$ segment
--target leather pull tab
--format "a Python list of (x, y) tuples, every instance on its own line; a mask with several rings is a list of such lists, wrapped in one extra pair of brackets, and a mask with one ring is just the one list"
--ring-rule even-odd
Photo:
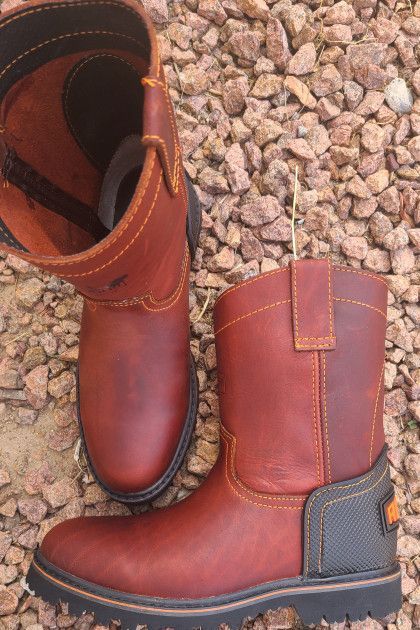
[(167, 187), (171, 195), (175, 196), (178, 192), (181, 164), (181, 157), (174, 115), (165, 80), (158, 77), (147, 76), (141, 79), (144, 90), (144, 124), (143, 129), (144, 133), (142, 141), (145, 146), (154, 146), (158, 153), (164, 174)]
[(294, 341), (295, 350), (300, 351), (325, 350), (334, 350), (336, 346), (336, 340), (334, 322), (331, 264), (329, 258), (319, 260), (303, 260), (291, 261), (291, 283)]

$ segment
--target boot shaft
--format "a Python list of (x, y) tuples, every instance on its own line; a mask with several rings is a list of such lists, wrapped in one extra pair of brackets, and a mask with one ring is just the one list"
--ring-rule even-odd
[[(56, 3), (35, 2), (1, 15), (2, 57), (0, 72), (1, 123), (0, 162), (3, 184), (0, 191), (1, 246), (30, 262), (75, 284), (80, 291), (93, 299), (117, 301), (149, 294), (158, 300), (168, 297), (179, 285), (186, 259), (185, 226), (188, 194), (185, 183), (174, 116), (169, 99), (153, 25), (140, 4), (132, 2), (68, 2), (64, 0)], [(109, 191), (105, 189), (107, 170), (121, 142), (136, 134), (144, 156), (140, 169), (121, 173), (115, 196), (121, 217), (109, 235), (98, 217), (98, 209)]]
[(225, 292), (215, 306), (215, 326), (219, 372), (221, 413), (224, 425), (237, 439), (235, 463), (238, 476), (247, 486), (259, 493), (305, 495), (320, 486), (356, 477), (370, 469), (385, 445), (382, 423), (384, 347), (386, 319), (387, 287), (382, 279), (369, 273), (332, 265), (328, 260), (312, 261), (301, 260), (283, 268), (252, 279)]

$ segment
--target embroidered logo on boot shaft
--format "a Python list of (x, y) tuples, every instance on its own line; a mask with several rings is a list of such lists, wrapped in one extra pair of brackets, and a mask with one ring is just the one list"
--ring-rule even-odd
[(399, 511), (397, 501), (393, 491), (392, 494), (387, 496), (381, 503), (380, 509), (382, 522), (385, 533), (392, 531), (398, 527), (399, 519)]

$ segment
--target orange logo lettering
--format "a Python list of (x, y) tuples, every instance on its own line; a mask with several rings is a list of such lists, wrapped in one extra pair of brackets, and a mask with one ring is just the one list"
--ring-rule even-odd
[(386, 515), (387, 517), (388, 525), (391, 525), (395, 523), (399, 520), (399, 511), (395, 495), (393, 499), (386, 507)]

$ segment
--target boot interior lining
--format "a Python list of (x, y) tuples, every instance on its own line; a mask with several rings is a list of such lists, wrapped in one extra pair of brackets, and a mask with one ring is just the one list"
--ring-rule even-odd
[[(111, 2), (92, 3), (88, 2), (41, 6), (42, 12), (22, 11), (16, 20), (4, 19), (0, 24), (2, 58), (0, 66), (0, 148), (2, 185), (0, 181), (0, 242), (41, 255), (67, 255), (77, 253), (91, 247), (109, 232), (102, 230), (97, 214), (104, 174), (119, 144), (129, 134), (141, 134), (143, 89), (140, 80), (149, 71), (149, 52), (145, 27), (136, 14), (127, 15), (128, 7)], [(117, 197), (123, 206), (115, 212), (119, 218), (129, 203), (138, 181), (138, 173)], [(63, 37), (73, 29), (72, 37)]]

